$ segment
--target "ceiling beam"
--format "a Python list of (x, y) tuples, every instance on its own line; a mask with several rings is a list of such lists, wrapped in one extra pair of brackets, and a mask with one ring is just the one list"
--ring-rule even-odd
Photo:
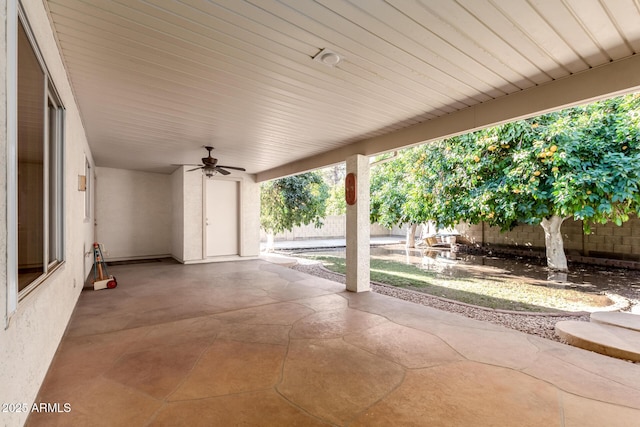
[(557, 80), (479, 104), (384, 135), (355, 142), (346, 146), (280, 166), (257, 174), (257, 181), (260, 182), (296, 174), (342, 162), (348, 157), (357, 154), (370, 156), (415, 145), (445, 138), (503, 123), (526, 118), (569, 107), (640, 90), (640, 55), (635, 55)]

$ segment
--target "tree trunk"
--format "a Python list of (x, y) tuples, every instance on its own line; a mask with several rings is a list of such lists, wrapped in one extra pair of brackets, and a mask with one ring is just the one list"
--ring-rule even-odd
[(564, 220), (562, 217), (554, 215), (548, 219), (546, 218), (542, 220), (541, 225), (544, 230), (545, 236), (545, 241), (547, 264), (548, 268), (555, 271), (566, 272), (568, 271), (566, 255), (564, 251), (563, 240), (561, 232), (561, 226)]
[(427, 222), (423, 224), (421, 235), (421, 239), (425, 239), (434, 235), (437, 234), (438, 230), (434, 221), (427, 221)]
[(270, 232), (267, 232), (267, 241), (266, 245), (265, 252), (273, 252), (274, 250), (274, 233)]
[(411, 224), (407, 226), (406, 243), (406, 248), (415, 248), (415, 235), (417, 227), (417, 224)]

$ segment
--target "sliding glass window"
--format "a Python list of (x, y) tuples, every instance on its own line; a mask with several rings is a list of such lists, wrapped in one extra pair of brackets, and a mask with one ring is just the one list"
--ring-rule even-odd
[(17, 84), (17, 232), (18, 289), (20, 297), (24, 296), (37, 285), (64, 260), (63, 201), (64, 130), (63, 125), (64, 111), (36, 47), (29, 35), (28, 29), (21, 16), (18, 21), (17, 50), (18, 63)]

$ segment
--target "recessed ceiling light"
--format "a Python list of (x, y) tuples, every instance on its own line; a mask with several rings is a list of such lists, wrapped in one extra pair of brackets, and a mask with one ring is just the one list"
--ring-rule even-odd
[(342, 61), (343, 57), (339, 54), (325, 48), (323, 49), (317, 54), (313, 57), (313, 60), (321, 63), (327, 66), (334, 67)]

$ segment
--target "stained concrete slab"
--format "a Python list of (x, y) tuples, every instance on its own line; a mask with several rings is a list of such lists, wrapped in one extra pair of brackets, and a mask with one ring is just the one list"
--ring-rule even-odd
[(640, 419), (640, 370), (637, 365), (497, 326), (378, 294), (346, 292), (344, 286), (259, 260), (201, 265), (160, 264), (112, 267), (120, 285), (112, 290), (83, 292), (36, 401), (70, 403), (71, 413), (31, 413), (26, 426), (76, 426), (99, 425), (153, 426), (270, 425), (368, 425), (493, 426), (497, 425), (570, 426), (633, 425), (628, 422)]
[(595, 312), (590, 315), (590, 321), (594, 322), (616, 326), (640, 332), (640, 314), (636, 314), (623, 312)]
[(632, 330), (621, 327), (591, 322), (567, 321), (561, 321), (556, 324), (556, 333), (568, 343), (574, 346), (599, 353), (605, 355), (622, 359), (640, 362), (640, 333)]

